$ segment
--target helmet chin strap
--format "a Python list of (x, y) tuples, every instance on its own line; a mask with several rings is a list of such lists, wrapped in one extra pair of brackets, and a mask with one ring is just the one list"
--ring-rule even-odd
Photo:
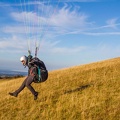
[(25, 69), (26, 67), (26, 65), (22, 65), (24, 66)]
[(25, 69), (27, 65), (25, 64), (23, 64), (23, 65)]

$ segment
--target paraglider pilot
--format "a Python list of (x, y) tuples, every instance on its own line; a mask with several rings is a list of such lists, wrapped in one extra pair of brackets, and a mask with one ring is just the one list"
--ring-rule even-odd
[(27, 66), (28, 68), (28, 75), (25, 80), (24, 80), (22, 84), (19, 88), (18, 90), (17, 88), (17, 90), (13, 92), (9, 92), (9, 95), (16, 97), (17, 97), (20, 92), (26, 87), (30, 90), (34, 97), (34, 100), (36, 100), (38, 96), (38, 91), (37, 93), (31, 85), (33, 81), (34, 83), (34, 78), (36, 74), (36, 67), (32, 66), (28, 66), (30, 65), (28, 64), (30, 60), (31, 58), (32, 60), (32, 56), (30, 54), (28, 57), (24, 56), (21, 57), (20, 60), (25, 67)]

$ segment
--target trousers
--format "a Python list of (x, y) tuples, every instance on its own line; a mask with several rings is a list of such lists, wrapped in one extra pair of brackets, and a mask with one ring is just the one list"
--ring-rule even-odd
[(18, 88), (15, 92), (15, 94), (18, 94), (26, 87), (30, 90), (33, 95), (36, 95), (36, 91), (34, 89), (31, 85), (32, 81), (33, 83), (34, 77), (34, 76), (29, 75), (23, 82), (21, 86), (20, 85), (19, 90)]

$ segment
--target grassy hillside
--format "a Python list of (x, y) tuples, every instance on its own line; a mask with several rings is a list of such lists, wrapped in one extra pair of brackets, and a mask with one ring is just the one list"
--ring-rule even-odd
[(39, 92), (39, 98), (34, 102), (33, 97), (29, 90), (26, 88), (21, 92), (17, 98), (9, 96), (8, 93), (17, 89), (21, 84), (24, 78), (20, 78), (9, 80), (0, 80), (0, 120), (119, 120), (120, 116), (120, 58), (117, 58), (109, 60), (94, 63), (85, 65), (78, 66), (66, 69), (58, 70), (49, 72), (49, 79), (45, 82), (41, 84), (33, 84), (34, 88)]

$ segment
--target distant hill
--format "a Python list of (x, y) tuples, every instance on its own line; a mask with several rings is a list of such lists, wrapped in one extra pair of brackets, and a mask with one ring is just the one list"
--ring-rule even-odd
[(29, 90), (25, 88), (19, 95), (17, 98), (12, 97), (8, 95), (9, 92), (17, 89), (21, 84), (24, 78), (18, 78), (10, 80), (0, 80), (0, 120), (119, 120), (120, 116), (120, 58), (115, 58), (113, 59), (107, 60), (79, 66), (58, 70), (53, 71), (49, 72), (49, 78), (46, 82), (39, 84), (32, 84), (38, 92), (39, 90), (39, 98), (34, 102), (33, 97)]

